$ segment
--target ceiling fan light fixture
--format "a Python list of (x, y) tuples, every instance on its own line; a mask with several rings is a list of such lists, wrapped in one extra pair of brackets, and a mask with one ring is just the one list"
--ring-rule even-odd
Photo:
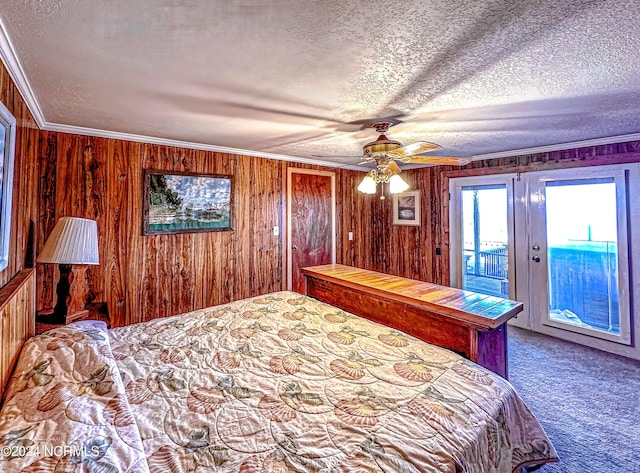
[(389, 192), (393, 194), (405, 192), (410, 187), (408, 183), (402, 179), (400, 175), (396, 174), (389, 178)]
[(377, 184), (375, 179), (372, 175), (373, 171), (366, 175), (360, 183), (357, 188), (358, 191), (365, 194), (376, 194), (376, 186)]

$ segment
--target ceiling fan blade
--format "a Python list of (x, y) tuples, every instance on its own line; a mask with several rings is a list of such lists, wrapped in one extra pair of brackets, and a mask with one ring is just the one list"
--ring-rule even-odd
[(462, 166), (468, 164), (473, 160), (469, 157), (443, 156), (434, 156), (422, 155), (420, 156), (412, 156), (407, 159), (403, 159), (403, 162), (408, 163), (430, 164), (437, 165), (449, 165)]
[(423, 141), (419, 141), (414, 143), (398, 148), (389, 152), (388, 154), (395, 159), (399, 159), (428, 152), (443, 149), (440, 145), (434, 143)]
[(392, 176), (393, 174), (397, 174), (401, 172), (401, 170), (397, 163), (395, 161), (391, 160), (390, 161), (387, 166), (387, 169), (391, 172)]

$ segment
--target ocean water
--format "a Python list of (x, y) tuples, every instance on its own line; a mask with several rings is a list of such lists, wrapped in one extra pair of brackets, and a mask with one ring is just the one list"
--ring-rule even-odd
[(225, 219), (221, 221), (214, 221), (206, 222), (191, 220), (193, 221), (187, 221), (175, 222), (168, 224), (149, 224), (149, 229), (151, 232), (174, 231), (184, 231), (205, 230), (209, 229), (213, 230), (226, 229), (230, 229), (230, 223), (228, 219)]

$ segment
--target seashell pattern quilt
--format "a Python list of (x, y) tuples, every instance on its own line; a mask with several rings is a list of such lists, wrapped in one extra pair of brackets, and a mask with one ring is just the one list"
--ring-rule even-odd
[[(299, 294), (283, 291), (108, 331), (102, 322), (89, 321), (73, 324), (30, 339), (25, 346), (0, 415), (0, 451), (15, 454), (0, 456), (0, 471), (131, 472), (242, 472), (452, 472), (502, 473), (559, 459), (538, 421), (506, 380), (454, 353)], [(55, 445), (68, 446), (67, 451), (53, 449)]]

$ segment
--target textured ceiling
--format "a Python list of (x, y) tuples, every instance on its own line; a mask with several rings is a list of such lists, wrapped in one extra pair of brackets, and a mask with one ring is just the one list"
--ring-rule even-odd
[(107, 1), (4, 0), (0, 7), (0, 17), (25, 87), (31, 91), (44, 128), (74, 130), (86, 133), (155, 138), (279, 155), (350, 164), (358, 163), (362, 145), (377, 135), (365, 125), (377, 118), (391, 118), (399, 122), (388, 135), (406, 144), (422, 139), (443, 145), (442, 155), (480, 156), (606, 138), (635, 139), (640, 131), (640, 33), (640, 3), (636, 0), (486, 0), (470, 1), (436, 0), (339, 1), (309, 0), (205, 0)]

